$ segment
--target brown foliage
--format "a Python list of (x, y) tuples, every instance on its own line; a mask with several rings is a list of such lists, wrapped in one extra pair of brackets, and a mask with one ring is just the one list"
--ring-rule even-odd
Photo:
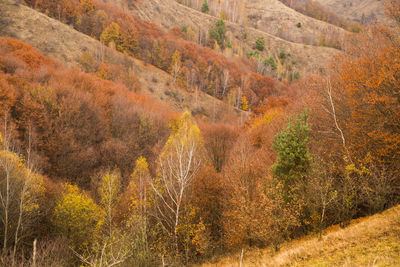
[(193, 205), (199, 208), (198, 215), (205, 226), (210, 232), (210, 236), (213, 242), (213, 248), (218, 246), (222, 236), (222, 220), (223, 204), (225, 193), (222, 181), (222, 175), (216, 172), (214, 168), (210, 166), (204, 166), (199, 172), (193, 184), (193, 193), (192, 197)]
[(342, 103), (347, 109), (348, 113), (343, 115), (343, 123), (347, 134), (350, 138), (350, 149), (356, 158), (361, 159), (369, 153), (377, 160), (389, 162), (399, 162), (400, 158), (400, 116), (399, 93), (400, 87), (399, 80), (400, 64), (398, 59), (400, 55), (400, 41), (396, 31), (378, 27), (369, 29), (349, 48), (347, 53), (335, 62), (342, 62), (334, 65), (333, 82), (333, 87), (339, 94), (343, 94), (344, 98)]
[[(180, 30), (175, 28), (168, 32), (164, 32), (156, 24), (145, 21), (133, 15), (127, 13), (107, 3), (97, 0), (92, 1), (94, 11), (88, 12), (84, 1), (64, 0), (57, 4), (49, 0), (32, 0), (27, 3), (52, 17), (71, 24), (79, 31), (98, 39), (107, 27), (112, 24), (119, 27), (118, 36), (114, 36), (117, 40), (116, 49), (140, 59), (166, 71), (171, 67), (172, 55), (177, 51), (181, 54), (182, 66), (189, 66), (195, 76), (190, 86), (199, 88), (210, 95), (214, 95), (219, 98), (223, 98), (221, 80), (224, 71), (228, 70), (231, 75), (227, 92), (230, 88), (239, 87), (241, 82), (240, 77), (245, 76), (251, 71), (251, 64), (241, 59), (237, 61), (227, 60), (224, 56), (217, 53), (211, 49), (194, 43), (182, 40)], [(274, 87), (272, 78), (255, 77), (252, 83), (256, 91), (252, 91), (253, 87), (247, 88), (247, 96), (253, 96), (249, 100), (250, 106), (259, 105), (265, 98), (269, 96)], [(97, 71), (99, 77), (113, 81), (117, 80), (118, 73), (101, 63)], [(124, 84), (128, 85), (125, 78)], [(121, 67), (117, 70), (121, 73)], [(178, 84), (183, 85), (182, 80)]]
[(41, 168), (52, 177), (67, 178), (78, 182), (82, 185), (88, 185), (89, 177), (100, 167), (119, 167), (122, 174), (126, 176), (132, 171), (134, 161), (140, 155), (144, 155), (150, 160), (154, 160), (158, 142), (164, 139), (160, 136), (167, 135), (166, 120), (175, 115), (169, 108), (148, 96), (139, 96), (128, 90), (125, 86), (96, 78), (91, 75), (85, 74), (75, 69), (64, 68), (36, 51), (31, 47), (13, 39), (0, 38), (1, 62), (0, 83), (4, 84), (1, 91), (3, 109), (11, 111), (12, 120), (16, 123), (23, 144), (28, 125), (33, 124), (35, 135), (35, 146), (40, 156)]
[(238, 136), (237, 129), (235, 130), (233, 127), (226, 124), (219, 124), (216, 123), (212, 124), (204, 124), (200, 125), (201, 129), (204, 139), (204, 144), (209, 156), (212, 165), (217, 172), (221, 172), (223, 167), (226, 162), (231, 148), (235, 142)]

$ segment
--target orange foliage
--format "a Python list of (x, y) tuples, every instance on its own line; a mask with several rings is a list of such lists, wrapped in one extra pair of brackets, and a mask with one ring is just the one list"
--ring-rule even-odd
[(399, 100), (400, 85), (399, 81), (400, 65), (400, 40), (396, 32), (385, 28), (378, 28), (367, 30), (349, 50), (347, 54), (339, 58), (336, 62), (341, 62), (334, 66), (335, 72), (333, 78), (333, 88), (345, 96), (341, 104), (346, 106), (349, 113), (343, 117), (345, 129), (351, 139), (351, 150), (361, 158), (369, 152), (372, 156), (385, 161), (400, 160), (400, 104)]
[(193, 193), (192, 200), (194, 205), (199, 208), (198, 214), (205, 225), (207, 229), (209, 229), (211, 238), (215, 245), (219, 242), (222, 236), (222, 222), (223, 202), (225, 194), (224, 188), (222, 182), (222, 175), (217, 173), (213, 167), (205, 166), (199, 172), (193, 184)]
[(32, 46), (25, 44), (21, 41), (10, 38), (2, 38), (0, 41), (0, 45), (2, 49), (2, 54), (9, 54), (8, 57), (12, 56), (20, 60), (26, 64), (33, 69), (38, 69), (42, 65), (47, 65), (54, 64), (53, 62), (43, 55), (37, 52)]
[(233, 127), (229, 125), (225, 124), (219, 124), (216, 123), (212, 124), (201, 124), (200, 128), (204, 138), (204, 144), (210, 158), (210, 162), (217, 172), (221, 172), (223, 167), (227, 160), (230, 150), (232, 146), (235, 142), (238, 135), (237, 130)]
[[(82, 3), (71, 0), (63, 0), (57, 5), (49, 0), (30, 0), (28, 4), (57, 19), (69, 18), (74, 13), (75, 17), (70, 21), (76, 29), (86, 34), (93, 36), (98, 39), (106, 27), (112, 23), (118, 24), (120, 37), (118, 49), (166, 71), (171, 65), (171, 57), (177, 50), (182, 58), (182, 66), (189, 66), (196, 77), (190, 87), (197, 87), (209, 94), (222, 98), (226, 96), (230, 88), (240, 87), (241, 77), (250, 73), (252, 64), (247, 62), (227, 60), (224, 56), (217, 53), (211, 49), (192, 42), (185, 41), (181, 38), (182, 32), (176, 28), (169, 32), (165, 32), (155, 24), (141, 19), (133, 15), (126, 13), (107, 3), (97, 0), (93, 1), (93, 11), (88, 13)], [(252, 87), (248, 88), (246, 93), (249, 97), (249, 103), (252, 108), (263, 102), (264, 98), (269, 96), (274, 88), (274, 84), (271, 78), (253, 78)], [(224, 69), (230, 73), (229, 85), (224, 95), (220, 91)], [(110, 74), (108, 70), (101, 64), (98, 73), (99, 77), (111, 80), (116, 80), (115, 73)], [(71, 3), (76, 6), (74, 12), (67, 8)], [(183, 86), (183, 81), (177, 83)]]
[(29, 125), (33, 124), (35, 134), (35, 146), (40, 157), (40, 167), (53, 178), (58, 177), (78, 182), (82, 185), (88, 186), (90, 177), (100, 168), (113, 168), (117, 166), (125, 178), (131, 172), (135, 159), (140, 155), (146, 156), (151, 163), (155, 160), (159, 142), (163, 140), (163, 136), (167, 136), (167, 120), (176, 115), (170, 108), (148, 96), (138, 96), (123, 85), (100, 79), (72, 68), (65, 68), (39, 53), (30, 46), (9, 38), (0, 38), (0, 56), (0, 97), (3, 110), (13, 110), (10, 114), (12, 120), (17, 126), (22, 144), (26, 144), (24, 137)]

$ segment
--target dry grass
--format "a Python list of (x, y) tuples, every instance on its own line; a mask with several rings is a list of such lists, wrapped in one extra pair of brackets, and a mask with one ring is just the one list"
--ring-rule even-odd
[[(23, 41), (31, 45), (43, 53), (56, 59), (68, 65), (77, 65), (82, 52), (88, 51), (94, 54), (99, 53), (101, 45), (100, 42), (75, 30), (70, 26), (64, 24), (28, 7), (16, 4), (14, 0), (0, 0), (0, 36), (12, 37)], [(205, 116), (211, 117), (212, 110), (211, 106), (214, 101), (213, 97), (201, 92), (197, 94), (178, 88), (174, 85), (172, 76), (165, 72), (141, 61), (130, 57), (125, 56), (115, 51), (105, 48), (105, 62), (117, 64), (121, 62), (130, 66), (135, 74), (138, 78), (141, 86), (141, 93), (146, 94), (150, 94), (155, 98), (165, 103), (175, 110), (180, 112), (186, 109), (192, 111), (199, 110), (203, 110)], [(238, 112), (221, 101), (215, 100), (217, 113), (238, 116), (244, 112)], [(153, 82), (156, 76), (157, 83)], [(165, 92), (173, 92), (170, 94)]]
[(338, 0), (316, 0), (316, 1), (329, 8), (338, 14), (349, 20), (360, 22), (363, 14), (365, 17), (369, 17), (373, 13), (379, 21), (390, 24), (392, 23), (386, 16), (384, 6), (384, 0), (352, 0), (348, 1)]
[[(257, 38), (262, 37), (265, 39), (265, 50), (261, 53), (263, 58), (271, 56), (279, 59), (279, 54), (282, 50), (292, 55), (292, 59), (297, 62), (293, 68), (303, 74), (319, 70), (319, 67), (324, 67), (329, 61), (334, 54), (338, 53), (338, 50), (330, 48), (307, 45), (288, 41), (273, 35), (267, 32), (250, 27), (243, 27), (237, 23), (226, 22), (227, 31), (232, 32), (232, 44), (242, 43), (243, 33), (247, 31), (247, 37), (242, 46), (245, 55), (252, 50)], [(197, 33), (199, 28), (204, 31), (209, 29), (214, 25), (218, 18), (203, 13), (196, 10), (180, 4), (175, 1), (163, 0), (147, 0), (141, 2), (139, 16), (152, 21), (166, 28), (179, 27), (183, 25), (191, 25)], [(272, 0), (291, 12), (286, 17), (291, 17), (299, 14), (304, 20), (306, 17), (295, 11), (286, 7), (277, 0)], [(271, 26), (271, 30), (278, 24), (282, 24), (283, 22), (280, 17), (273, 17), (277, 14), (270, 13), (270, 18), (276, 22)], [(297, 18), (290, 22), (296, 29)], [(309, 19), (317, 23), (324, 23), (316, 20)]]
[[(253, 27), (292, 42), (303, 43), (317, 45), (321, 36), (330, 34), (339, 39), (343, 39), (346, 34), (346, 31), (334, 25), (304, 15), (286, 6), (278, 0), (247, 0), (246, 3), (249, 24)], [(301, 27), (296, 26), (300, 23)]]
[[(323, 236), (321, 240), (317, 237), (311, 235), (299, 240), (295, 240), (284, 244), (278, 253), (274, 253), (270, 248), (261, 250), (253, 250), (246, 252), (244, 257), (243, 266), (400, 266), (400, 205), (379, 214), (353, 221), (349, 227), (341, 229), (337, 226), (330, 227)], [(239, 253), (212, 263), (203, 264), (205, 266), (239, 266)]]

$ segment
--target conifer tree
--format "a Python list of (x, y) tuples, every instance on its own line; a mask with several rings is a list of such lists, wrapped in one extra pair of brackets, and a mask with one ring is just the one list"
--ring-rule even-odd
[(210, 39), (213, 39), (218, 43), (219, 47), (224, 48), (225, 36), (225, 24), (223, 20), (221, 19), (220, 19), (216, 22), (215, 27), (211, 28), (209, 33), (210, 37)]
[(296, 198), (296, 191), (299, 184), (303, 183), (306, 177), (309, 173), (311, 169), (311, 156), (308, 150), (308, 145), (310, 138), (309, 136), (311, 131), (310, 125), (307, 122), (309, 116), (305, 112), (289, 120), (287, 128), (281, 131), (274, 139), (273, 148), (278, 153), (278, 161), (272, 168), (272, 174), (277, 183), (281, 184), (283, 188), (284, 199), (287, 203), (290, 202)]
[(260, 51), (263, 51), (265, 46), (265, 41), (263, 37), (259, 37), (256, 41), (256, 49)]
[(201, 11), (204, 13), (208, 13), (209, 11), (209, 6), (207, 0), (204, 0), (203, 5), (202, 3)]

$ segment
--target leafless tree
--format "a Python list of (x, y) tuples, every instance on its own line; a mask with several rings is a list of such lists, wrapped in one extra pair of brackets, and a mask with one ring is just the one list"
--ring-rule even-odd
[(160, 218), (166, 229), (170, 229), (174, 235), (176, 250), (178, 253), (178, 234), (177, 230), (180, 220), (181, 210), (187, 189), (189, 188), (202, 163), (202, 142), (199, 130), (189, 112), (185, 112), (179, 120), (179, 127), (175, 133), (171, 135), (163, 149), (162, 153), (159, 160), (159, 182), (152, 181), (151, 185), (155, 193), (158, 197), (157, 209), (159, 213)]
[(224, 69), (223, 73), (222, 82), (223, 89), (222, 93), (222, 97), (223, 99), (226, 93), (226, 91), (228, 87), (230, 77), (230, 73), (228, 69)]
[(13, 247), (11, 253), (14, 262), (18, 246), (22, 238), (28, 235), (29, 224), (33, 222), (39, 215), (36, 208), (39, 201), (35, 184), (39, 185), (42, 182), (41, 177), (34, 173), (34, 166), (32, 158), (32, 131), (29, 126), (28, 146), (26, 158), (22, 158), (19, 154), (15, 144), (12, 138), (10, 129), (8, 124), (7, 117), (5, 117), (3, 129), (0, 135), (0, 212), (1, 220), (3, 228), (3, 252), (5, 252), (12, 243)]

